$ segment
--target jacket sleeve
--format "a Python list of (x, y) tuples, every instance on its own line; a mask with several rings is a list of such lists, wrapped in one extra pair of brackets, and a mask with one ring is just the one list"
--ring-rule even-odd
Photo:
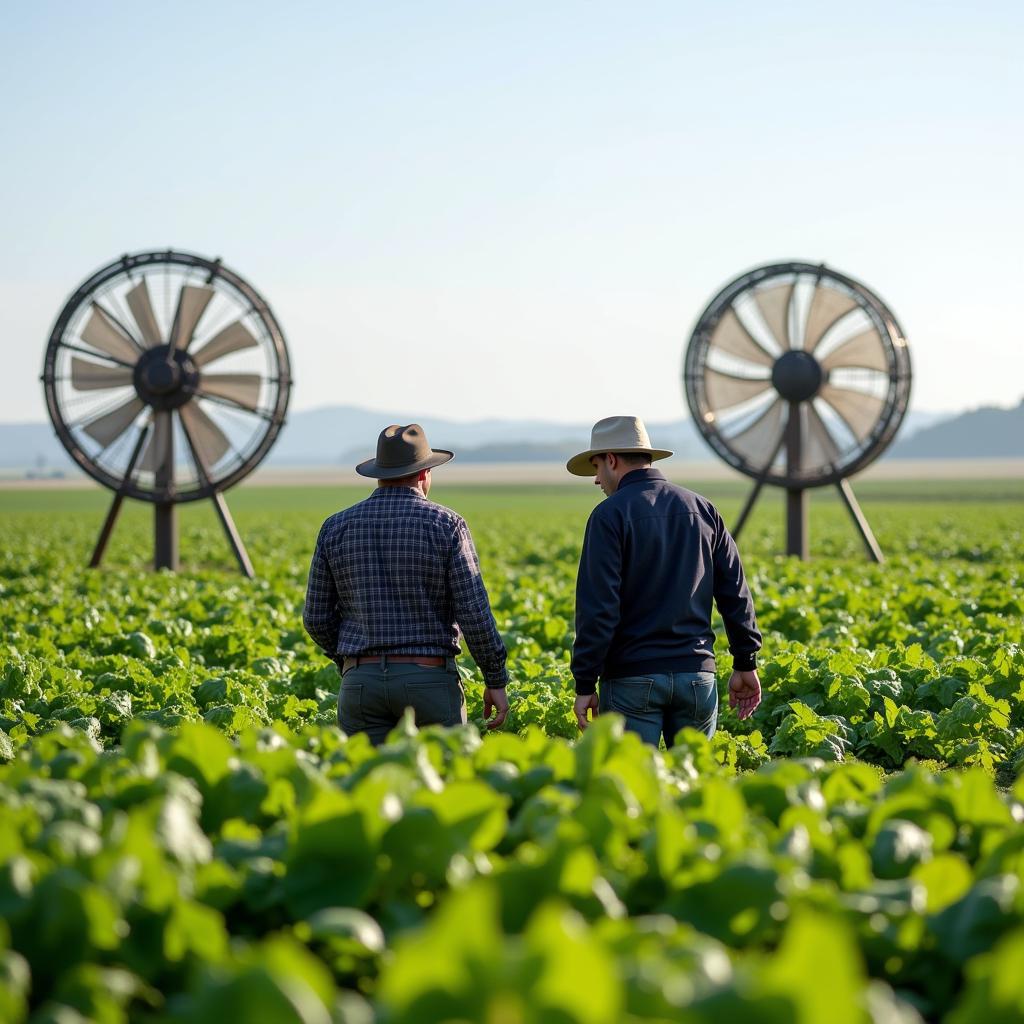
[(324, 529), (321, 529), (311, 562), (303, 611), (303, 624), (310, 637), (333, 660), (337, 660), (337, 645), (341, 618), (338, 607), (338, 594), (332, 572), (324, 552)]
[(576, 588), (576, 633), (572, 655), (571, 668), (577, 695), (593, 694), (621, 617), (620, 598), (622, 567), (622, 536), (618, 524), (607, 515), (601, 514), (600, 506), (591, 514), (585, 532)]
[(501, 688), (507, 685), (506, 649), (497, 628), (483, 581), (478, 558), (469, 530), (464, 521), (459, 520), (454, 536), (449, 569), (449, 583), (455, 619), (465, 639), (471, 655), (483, 674), (487, 687)]
[(724, 623), (735, 670), (748, 671), (756, 668), (756, 655), (762, 645), (762, 637), (757, 627), (752, 595), (747, 584), (736, 544), (720, 517), (716, 514), (716, 544), (714, 554), (714, 598)]

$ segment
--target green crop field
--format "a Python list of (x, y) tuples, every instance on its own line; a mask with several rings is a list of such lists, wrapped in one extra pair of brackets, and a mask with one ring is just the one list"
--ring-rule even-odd
[[(240, 578), (209, 508), (182, 509), (182, 572), (149, 574), (152, 520), (146, 507), (127, 508), (100, 572), (83, 569), (109, 500), (100, 490), (0, 490), (0, 1021), (58, 1024), (145, 1022), (356, 1024), (612, 1024), (739, 1021), (788, 1024), (1024, 1022), (1024, 481), (868, 483), (856, 488), (889, 562), (868, 564), (842, 506), (826, 494), (812, 496), (812, 564), (780, 558), (782, 510), (777, 496), (763, 499), (740, 544), (765, 638), (762, 707), (743, 724), (726, 708), (714, 741), (686, 733), (671, 751), (647, 749), (607, 715), (579, 739), (570, 713), (574, 578), (585, 518), (600, 494), (591, 485), (446, 487), (439, 472), (432, 497), (466, 515), (476, 539), (499, 628), (510, 651), (512, 712), (502, 734), (401, 727), (383, 749), (336, 730), (337, 671), (305, 638), (300, 615), (308, 560), (321, 519), (367, 494), (366, 489), (240, 487), (228, 497), (260, 575)], [(703, 487), (729, 522), (740, 508), (744, 484)], [(481, 718), (480, 679), (467, 655), (462, 658), (471, 719)], [(729, 658), (721, 647), (720, 685), (728, 678)]]

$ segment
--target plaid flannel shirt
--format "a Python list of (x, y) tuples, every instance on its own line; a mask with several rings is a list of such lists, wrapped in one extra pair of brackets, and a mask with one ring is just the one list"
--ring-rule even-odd
[(397, 654), (453, 655), (460, 652), (460, 630), (489, 687), (504, 687), (507, 681), (506, 650), (492, 615), (477, 556), (468, 527), (460, 515), (425, 498), (417, 489), (402, 486), (377, 488), (369, 498), (328, 518), (321, 528), (309, 572), (303, 622), (311, 638), (336, 662), (348, 656), (386, 653)]

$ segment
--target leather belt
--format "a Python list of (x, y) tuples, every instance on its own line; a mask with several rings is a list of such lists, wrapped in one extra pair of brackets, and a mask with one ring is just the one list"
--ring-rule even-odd
[(368, 655), (344, 657), (342, 668), (343, 673), (362, 664), (376, 663), (383, 668), (389, 663), (415, 664), (424, 667), (445, 667), (450, 661), (454, 661), (454, 656), (446, 656), (388, 654)]

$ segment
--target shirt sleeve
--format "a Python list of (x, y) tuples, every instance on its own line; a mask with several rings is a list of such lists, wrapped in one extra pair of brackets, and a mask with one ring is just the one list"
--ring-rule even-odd
[(757, 627), (752, 595), (746, 581), (737, 547), (730, 533), (716, 512), (717, 539), (714, 554), (714, 598), (724, 623), (735, 670), (748, 671), (756, 668), (756, 655), (762, 645), (762, 636)]
[(593, 694), (621, 617), (620, 594), (622, 571), (622, 543), (621, 532), (616, 523), (596, 510), (591, 515), (585, 532), (576, 589), (576, 633), (572, 655), (571, 669), (577, 695)]
[(333, 660), (337, 660), (337, 645), (341, 618), (338, 606), (338, 594), (332, 572), (324, 552), (324, 529), (321, 529), (310, 565), (303, 615), (303, 624), (310, 637)]
[(482, 577), (478, 557), (467, 525), (460, 519), (455, 531), (449, 570), (449, 584), (453, 602), (454, 615), (472, 656), (482, 673), (488, 688), (504, 688), (508, 681), (506, 665), (507, 652), (496, 625)]

